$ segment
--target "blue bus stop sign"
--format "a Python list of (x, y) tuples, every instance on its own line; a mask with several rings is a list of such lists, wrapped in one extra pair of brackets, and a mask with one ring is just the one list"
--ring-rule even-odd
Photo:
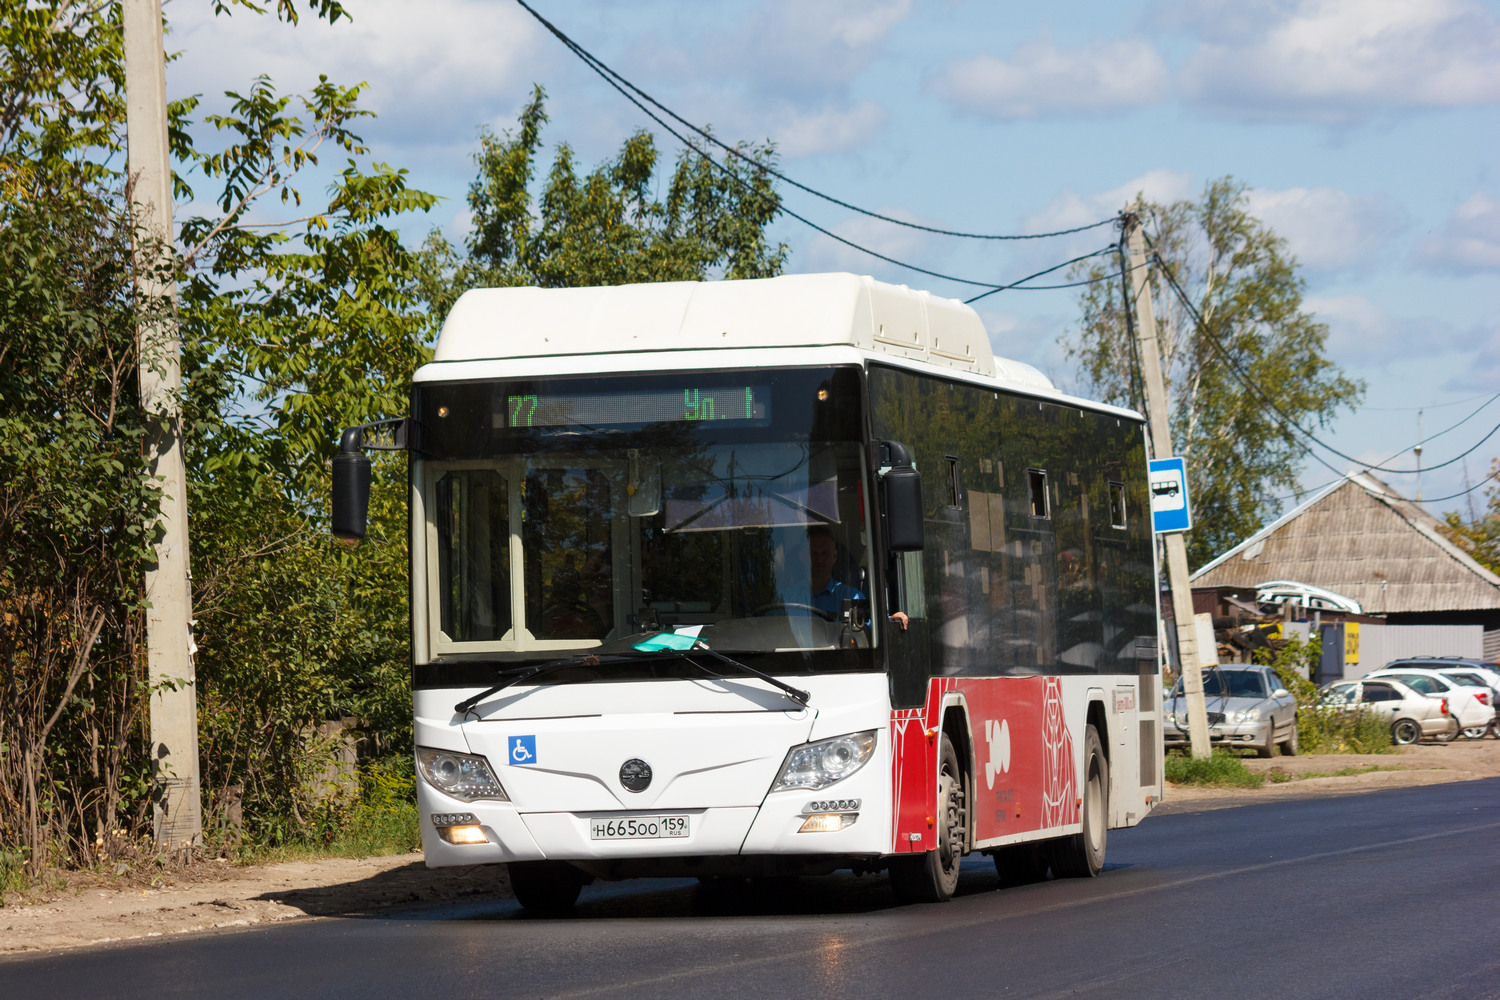
[(1150, 460), (1148, 472), (1153, 529), (1154, 533), (1182, 532), (1189, 530), (1192, 524), (1184, 459), (1178, 457)]

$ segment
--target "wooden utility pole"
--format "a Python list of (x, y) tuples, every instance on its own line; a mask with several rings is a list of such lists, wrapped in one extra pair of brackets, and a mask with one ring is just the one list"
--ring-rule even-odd
[(135, 227), (136, 294), (146, 313), (139, 330), (141, 400), (147, 421), (146, 454), (161, 494), (153, 563), (145, 574), (148, 677), (153, 689), (150, 704), (155, 838), (158, 846), (172, 851), (201, 842), (202, 825), (193, 649), (185, 467), (182, 446), (180, 336), (175, 312), (177, 296), (172, 218), (172, 184), (167, 125), (161, 0), (123, 0), (123, 41), (126, 90), (129, 188)]
[[(1127, 210), (1123, 215), (1132, 284), (1132, 297), (1137, 324), (1138, 352), (1145, 391), (1153, 459), (1162, 459), (1172, 455), (1168, 416), (1167, 396), (1160, 358), (1153, 305), (1138, 211)], [(1193, 757), (1208, 757), (1211, 752), (1189, 572), (1182, 532), (1168, 532), (1162, 536), (1165, 547), (1185, 699), (1187, 704), (1191, 752)]]

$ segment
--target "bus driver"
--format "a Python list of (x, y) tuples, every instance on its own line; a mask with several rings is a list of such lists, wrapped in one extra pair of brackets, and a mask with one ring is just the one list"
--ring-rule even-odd
[[(833, 571), (837, 556), (837, 546), (830, 528), (821, 524), (814, 524), (807, 529), (807, 541), (809, 557), (809, 582), (811, 595), (810, 604), (832, 617), (841, 611), (843, 599), (864, 600), (865, 596), (860, 590), (833, 578)], [(904, 631), (909, 619), (903, 612), (898, 611), (889, 616), (891, 621), (897, 622)]]

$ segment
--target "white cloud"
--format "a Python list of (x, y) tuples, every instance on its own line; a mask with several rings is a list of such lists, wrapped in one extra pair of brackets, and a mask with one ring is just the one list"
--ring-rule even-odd
[(1239, 43), (1253, 40), (1264, 33), (1264, 25), (1278, 17), (1278, 9), (1284, 6), (1284, 0), (1177, 0), (1177, 2), (1160, 2), (1153, 5), (1147, 19), (1152, 28), (1186, 33), (1202, 40), (1224, 43)]
[(873, 101), (864, 101), (851, 107), (827, 107), (819, 109), (788, 108), (776, 123), (765, 130), (776, 140), (778, 152), (789, 159), (821, 153), (842, 151), (862, 145), (885, 125), (889, 117), (888, 110)]
[[(914, 283), (916, 287), (924, 287), (925, 276), (889, 265), (870, 255), (818, 233), (798, 255), (797, 270), (806, 273), (841, 271), (873, 275), (887, 281)], [(931, 267), (931, 238), (923, 232), (861, 216), (830, 228), (838, 236), (891, 258)], [(903, 209), (876, 209), (894, 218), (926, 224), (932, 224)]]
[(281, 92), (302, 92), (313, 87), (320, 72), (341, 85), (369, 81), (372, 85), (360, 102), (411, 139), (421, 135), (449, 136), (456, 128), (471, 136), (474, 125), (495, 115), (496, 104), (511, 104), (524, 90), (537, 64), (538, 28), (518, 6), (472, 0), (424, 0), (418, 17), (412, 4), (396, 0), (365, 0), (349, 5), (354, 19), (331, 25), (303, 10), (300, 25), (292, 26), (242, 10), (232, 16), (213, 16), (210, 4), (179, 2), (166, 8), (173, 31), (167, 45), (184, 53), (168, 70), (169, 89), (173, 94), (202, 93), (210, 106), (224, 90), (244, 90), (259, 73), (269, 75)]
[(1296, 188), (1280, 191), (1254, 189), (1247, 192), (1248, 209), (1285, 240), (1300, 264), (1314, 271), (1335, 272), (1374, 260), (1378, 257), (1395, 228), (1404, 223), (1385, 198), (1376, 196), (1354, 197), (1339, 189), (1325, 187), (1316, 189)]
[(1027, 119), (1059, 114), (1096, 114), (1159, 102), (1169, 89), (1169, 72), (1160, 55), (1146, 42), (1138, 39), (1089, 44), (1075, 49), (1059, 49), (1046, 39), (1022, 44), (1007, 60), (989, 55), (976, 56), (945, 67), (929, 81), (928, 88), (943, 99), (977, 116), (1000, 120)]
[[(1500, 102), (1500, 21), (1494, 12), (1470, 0), (1300, 0), (1287, 4), (1258, 4), (1239, 14), (1233, 30), (1201, 45), (1183, 66), (1179, 79), (1182, 91), (1191, 102), (1255, 117), (1338, 121), (1356, 118), (1371, 109), (1467, 106)], [(1258, 29), (1247, 19), (1259, 17)]]
[(821, 0), (815, 4), (802, 0), (775, 0), (758, 9), (736, 29), (718, 37), (723, 40), (706, 50), (699, 70), (721, 75), (725, 66), (741, 65), (755, 68), (755, 88), (770, 92), (800, 91), (806, 88), (840, 88), (864, 71), (879, 51), (890, 31), (910, 14), (911, 0)]
[(1330, 328), (1325, 352), (1348, 368), (1377, 370), (1391, 364), (1409, 364), (1415, 345), (1420, 345), (1421, 354), (1428, 357), (1454, 352), (1463, 353), (1473, 348), (1467, 342), (1473, 335), (1460, 335), (1448, 324), (1429, 318), (1396, 317), (1362, 295), (1310, 296), (1303, 300), (1303, 309)]
[(1500, 270), (1500, 201), (1481, 192), (1476, 192), (1457, 208), (1438, 230), (1425, 236), (1415, 247), (1415, 256), (1419, 263), (1433, 269), (1466, 272)]
[(1027, 233), (1053, 232), (1089, 224), (1114, 215), (1142, 194), (1147, 200), (1158, 203), (1168, 203), (1190, 197), (1194, 194), (1191, 175), (1164, 168), (1156, 168), (1108, 190), (1081, 195), (1071, 191), (1064, 191), (1054, 197), (1048, 205), (1024, 219), (1021, 231)]

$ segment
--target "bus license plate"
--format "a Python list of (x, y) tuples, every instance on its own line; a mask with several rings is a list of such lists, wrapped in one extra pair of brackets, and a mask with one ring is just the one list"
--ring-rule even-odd
[(671, 815), (658, 815), (617, 818), (595, 818), (590, 820), (590, 835), (592, 840), (616, 840), (681, 838), (689, 836), (689, 820), (687, 816)]

